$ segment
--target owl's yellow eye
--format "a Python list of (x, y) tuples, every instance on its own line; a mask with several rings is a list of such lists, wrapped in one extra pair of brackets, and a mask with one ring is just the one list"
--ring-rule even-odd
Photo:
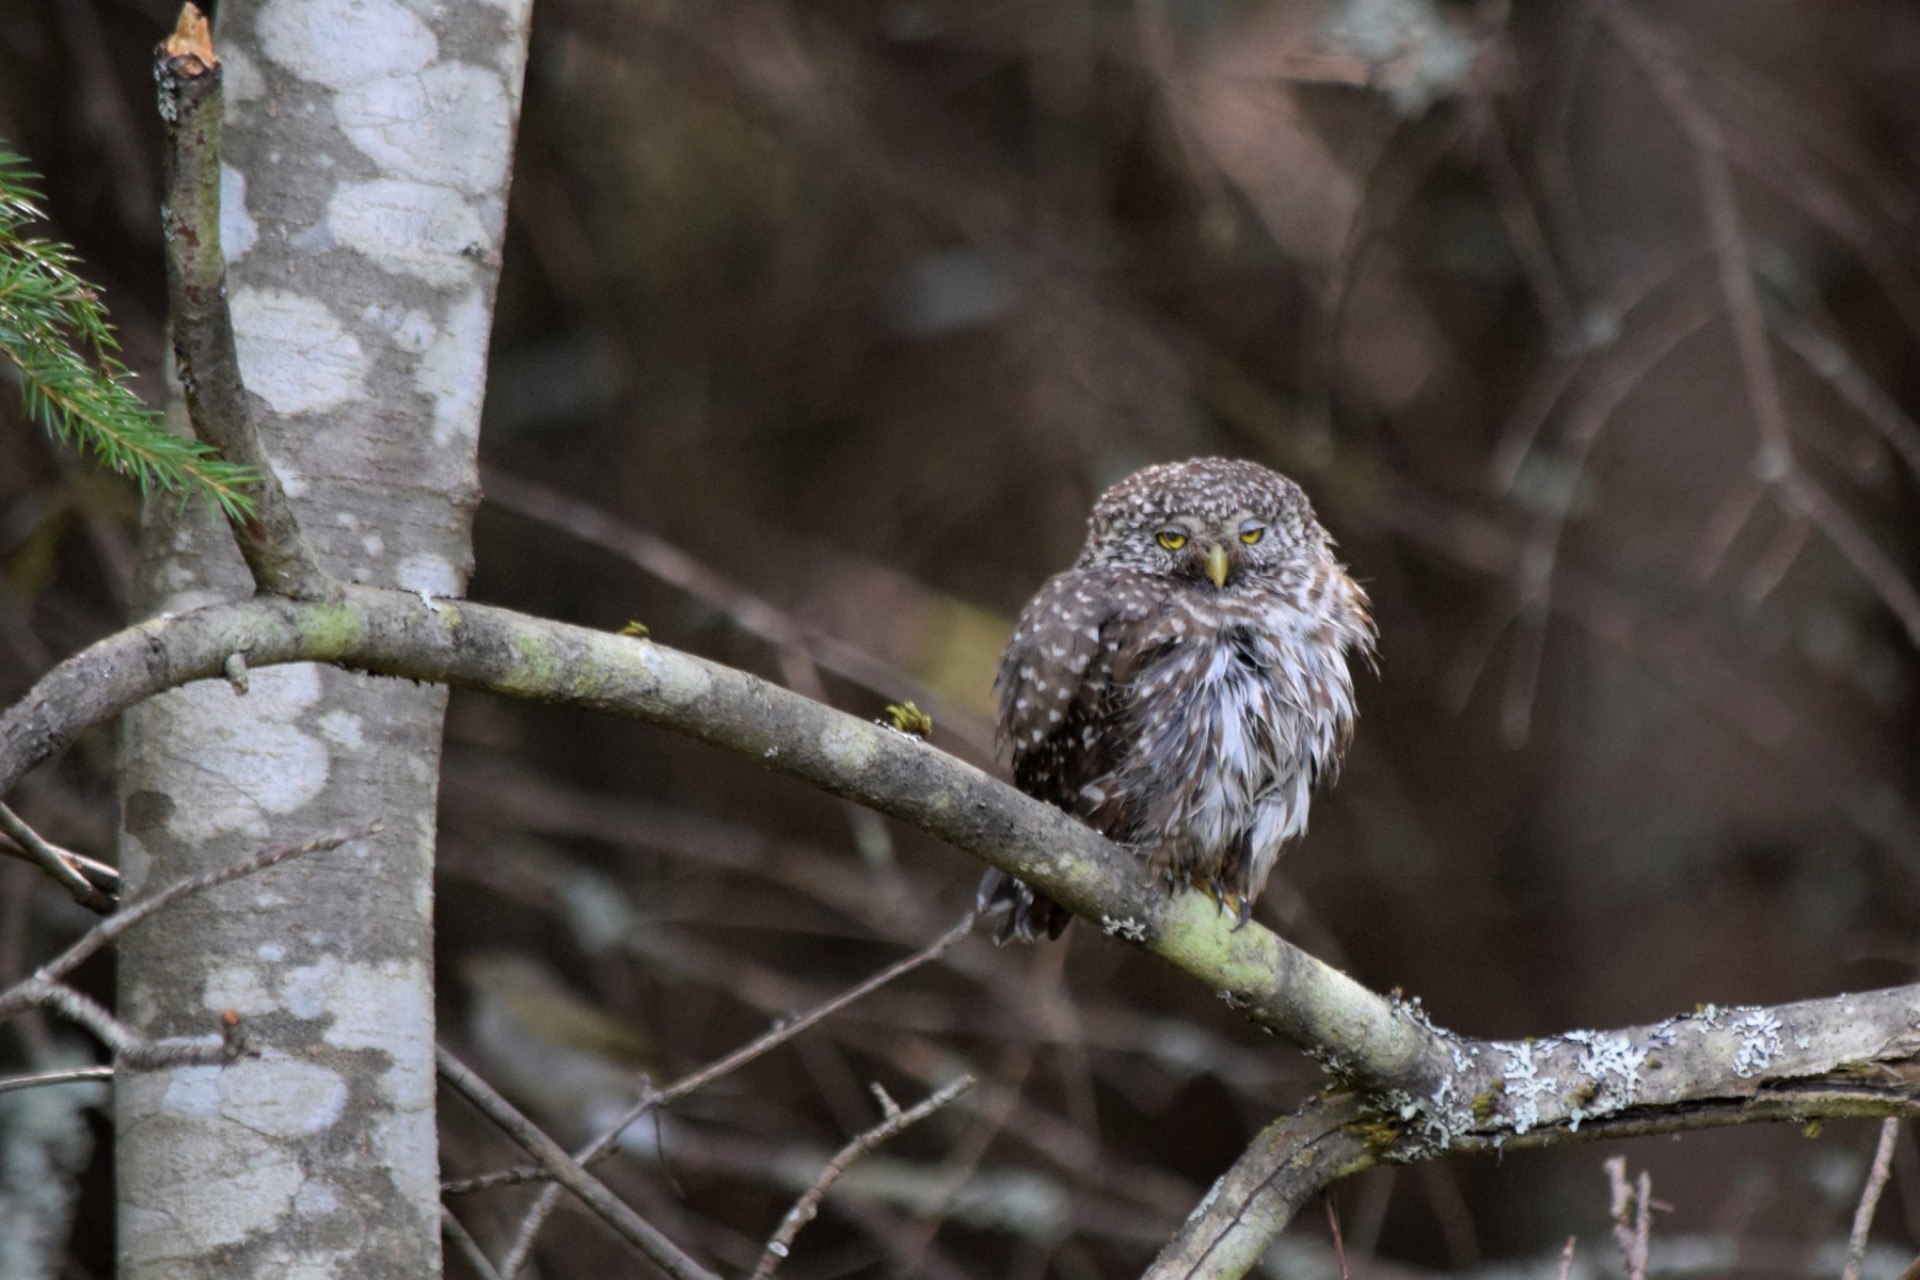
[(1266, 531), (1265, 525), (1250, 521), (1241, 530), (1239, 536), (1241, 541), (1247, 545), (1254, 545), (1261, 541)]
[(1166, 529), (1158, 532), (1157, 539), (1160, 546), (1170, 551), (1177, 551), (1182, 549), (1189, 541), (1188, 535), (1178, 529)]

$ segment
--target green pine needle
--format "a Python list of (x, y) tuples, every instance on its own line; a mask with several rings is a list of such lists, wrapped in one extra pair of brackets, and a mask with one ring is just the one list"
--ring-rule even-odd
[(252, 470), (221, 460), (207, 444), (175, 434), (131, 389), (132, 375), (116, 357), (118, 343), (98, 293), (75, 273), (76, 255), (65, 245), (21, 234), (22, 227), (44, 219), (26, 162), (0, 145), (0, 370), (9, 365), (20, 381), (25, 412), (67, 445), (90, 449), (104, 465), (134, 478), (145, 491), (155, 485), (185, 494), (206, 492), (230, 518), (251, 514), (254, 502), (244, 490), (255, 481)]

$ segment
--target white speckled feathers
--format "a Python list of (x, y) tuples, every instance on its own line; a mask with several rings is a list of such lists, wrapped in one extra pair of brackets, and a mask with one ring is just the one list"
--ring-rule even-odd
[[(1023, 611), (999, 671), (1000, 731), (1018, 786), (1144, 852), (1156, 872), (1180, 883), (1197, 883), (1245, 917), (1285, 841), (1305, 830), (1311, 788), (1336, 770), (1351, 733), (1355, 710), (1347, 653), (1371, 654), (1373, 631), (1364, 594), (1332, 556), (1330, 541), (1294, 483), (1253, 463), (1205, 459), (1145, 469), (1108, 491), (1095, 506), (1086, 546), (1075, 566), (1047, 582)], [(1010, 907), (1002, 936), (1058, 935), (1069, 918), (1062, 909), (995, 872), (982, 884), (982, 907)]]

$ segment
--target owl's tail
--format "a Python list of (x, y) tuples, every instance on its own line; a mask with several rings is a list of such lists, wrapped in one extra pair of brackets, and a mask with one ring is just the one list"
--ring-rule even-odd
[(1035, 892), (1024, 882), (994, 867), (983, 876), (976, 897), (976, 910), (983, 917), (1006, 913), (995, 933), (995, 944), (1003, 944), (1012, 939), (1029, 942), (1059, 938), (1072, 920), (1072, 913), (1052, 900)]

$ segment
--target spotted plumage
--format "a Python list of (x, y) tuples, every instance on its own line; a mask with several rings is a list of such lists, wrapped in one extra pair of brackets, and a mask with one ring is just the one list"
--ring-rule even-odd
[[(998, 672), (999, 734), (1018, 786), (1141, 852), (1157, 877), (1206, 891), (1245, 922), (1284, 842), (1305, 830), (1311, 788), (1336, 771), (1356, 715), (1348, 653), (1371, 658), (1374, 636), (1365, 594), (1333, 556), (1332, 543), (1297, 484), (1255, 463), (1222, 459), (1198, 459), (1142, 469), (1107, 491), (1094, 506), (1086, 544), (1073, 567), (1049, 580), (1023, 610)], [(996, 870), (980, 886), (981, 909), (1007, 911), (999, 938), (1058, 936), (1071, 918), (1065, 909)]]

